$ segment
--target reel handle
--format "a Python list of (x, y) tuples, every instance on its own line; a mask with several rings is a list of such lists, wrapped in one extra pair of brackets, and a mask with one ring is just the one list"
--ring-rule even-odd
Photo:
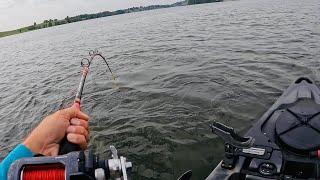
[[(60, 144), (58, 155), (61, 155), (66, 154), (70, 152), (76, 151), (80, 151), (81, 149), (79, 145), (72, 143), (67, 140), (67, 135), (65, 135), (65, 136), (62, 140)], [(80, 110), (80, 103), (81, 102), (77, 101), (72, 105), (74, 106), (78, 109)]]

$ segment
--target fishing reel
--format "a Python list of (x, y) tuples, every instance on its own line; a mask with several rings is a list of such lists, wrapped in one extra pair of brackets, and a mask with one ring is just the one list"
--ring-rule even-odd
[(132, 163), (127, 161), (126, 157), (120, 156), (119, 158), (116, 148), (113, 146), (109, 146), (112, 154), (112, 158), (105, 160), (100, 160), (99, 157), (94, 154), (92, 150), (86, 151), (81, 151), (71, 152), (67, 154), (54, 157), (42, 157), (24, 158), (16, 161), (12, 164), (8, 173), (8, 180), (47, 180), (51, 179), (58, 180), (105, 180), (109, 179), (122, 180), (129, 180), (131, 175)]

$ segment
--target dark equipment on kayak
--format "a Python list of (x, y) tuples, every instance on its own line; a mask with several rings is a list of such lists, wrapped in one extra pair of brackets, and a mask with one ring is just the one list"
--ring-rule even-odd
[(257, 180), (280, 179), (320, 179), (320, 91), (313, 81), (307, 78), (299, 78), (289, 87), (275, 103), (253, 126), (243, 137), (235, 133), (233, 129), (217, 122), (211, 124), (212, 131), (225, 141), (225, 157), (206, 179), (209, 180)]
[[(102, 180), (111, 179), (128, 180), (131, 174), (132, 163), (127, 161), (125, 157), (121, 156), (119, 158), (117, 151), (114, 146), (109, 146), (112, 153), (112, 159), (102, 160), (91, 151), (79, 151), (71, 152), (67, 154), (59, 156), (53, 157), (41, 157), (25, 158), (15, 161), (11, 166), (8, 175), (8, 180), (77, 180)], [(36, 177), (33, 175), (37, 173)]]
[[(89, 53), (90, 58), (83, 58), (81, 62), (82, 72), (82, 74), (78, 88), (75, 98), (73, 107), (74, 106), (80, 110), (81, 104), (82, 95), (85, 82), (87, 75), (89, 71), (90, 66), (95, 57), (101, 57), (106, 64), (113, 78), (114, 81), (115, 79), (115, 77), (109, 65), (106, 60), (106, 59), (101, 53), (96, 50), (95, 51), (91, 50)], [(59, 154), (60, 155), (68, 153), (74, 151), (78, 151), (82, 149), (78, 146), (72, 143), (68, 142), (66, 136), (65, 136), (60, 145)]]

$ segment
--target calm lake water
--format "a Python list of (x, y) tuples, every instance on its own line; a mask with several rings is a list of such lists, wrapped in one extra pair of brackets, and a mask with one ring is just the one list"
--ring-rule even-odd
[(90, 115), (91, 145), (103, 158), (109, 156), (109, 145), (115, 145), (118, 149), (119, 153), (127, 157), (134, 163), (134, 179), (176, 179), (180, 174), (189, 169), (194, 170), (194, 179), (202, 179), (207, 176), (223, 156), (223, 142), (210, 132), (209, 123), (215, 120), (232, 126), (243, 133), (260, 117), (290, 83), (300, 76), (308, 76), (319, 82), (320, 78), (320, 0), (242, 0), (157, 10), (109, 17), (54, 27), (8, 37), (0, 38), (0, 156), (3, 157), (16, 145), (46, 116), (62, 107), (70, 105), (80, 77), (80, 60), (92, 49), (98, 49), (107, 57), (111, 67), (117, 76), (117, 86), (113, 85), (111, 77), (102, 61), (94, 61), (86, 84), (83, 102), (83, 110)]

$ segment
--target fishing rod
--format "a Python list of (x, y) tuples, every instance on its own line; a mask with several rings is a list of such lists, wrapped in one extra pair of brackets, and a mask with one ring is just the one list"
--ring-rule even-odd
[[(90, 58), (83, 58), (81, 61), (82, 73), (79, 85), (75, 97), (73, 106), (77, 108), (79, 111), (81, 108), (81, 102), (84, 86), (86, 80), (87, 74), (88, 76), (90, 66), (93, 60), (97, 58), (95, 57), (100, 57), (105, 63), (107, 65), (108, 69), (110, 72), (114, 81), (115, 81), (115, 76), (112, 71), (106, 59), (99, 51), (95, 50), (90, 50), (89, 53)], [(78, 151), (82, 149), (77, 145), (72, 143), (67, 140), (67, 136), (65, 136), (60, 145), (59, 151), (59, 155), (67, 154), (68, 153), (74, 151)]]
[[(118, 155), (117, 149), (112, 145), (109, 147), (112, 155), (110, 159), (101, 159), (91, 150), (82, 151), (79, 146), (69, 142), (65, 136), (60, 146), (59, 152), (59, 156), (47, 157), (39, 157), (23, 158), (16, 161), (12, 164), (8, 172), (8, 180), (33, 180), (37, 179), (46, 180), (52, 179), (59, 180), (76, 180), (80, 179), (97, 180), (106, 180), (110, 179), (123, 180), (129, 180), (131, 176), (132, 163), (127, 161), (126, 157)], [(74, 101), (73, 106), (74, 107), (80, 110), (81, 108), (81, 102), (85, 81), (89, 71), (92, 61), (97, 57), (101, 57), (106, 64), (114, 80), (116, 79), (110, 67), (103, 55), (97, 51), (90, 51), (89, 54), (90, 58), (83, 58), (81, 62), (82, 72), (80, 81)]]

